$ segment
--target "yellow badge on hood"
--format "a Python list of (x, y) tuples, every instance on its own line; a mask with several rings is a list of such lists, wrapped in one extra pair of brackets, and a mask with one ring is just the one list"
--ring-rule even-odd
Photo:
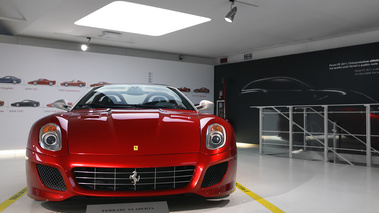
[(138, 146), (134, 146), (134, 151), (138, 151)]

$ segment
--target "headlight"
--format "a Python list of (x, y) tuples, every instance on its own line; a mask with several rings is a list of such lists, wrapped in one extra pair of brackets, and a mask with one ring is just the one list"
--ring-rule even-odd
[(213, 124), (208, 127), (207, 132), (206, 145), (209, 150), (213, 150), (221, 148), (225, 145), (226, 141), (226, 133), (225, 129), (222, 125), (218, 124)]
[(57, 151), (61, 150), (62, 146), (62, 142), (61, 131), (59, 126), (55, 124), (50, 123), (45, 125), (40, 129), (39, 136), (39, 143), (42, 148), (48, 150), (53, 151)]

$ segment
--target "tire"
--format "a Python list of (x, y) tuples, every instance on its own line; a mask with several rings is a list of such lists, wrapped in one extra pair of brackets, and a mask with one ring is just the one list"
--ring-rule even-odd
[(35, 81), (32, 83), (35, 85), (37, 85), (37, 82)]
[(64, 83), (64, 86), (68, 87), (70, 85), (68, 83)]
[(83, 87), (83, 83), (82, 85), (81, 83), (77, 86), (82, 87)]
[(53, 86), (53, 82), (49, 82), (49, 85), (52, 86)]

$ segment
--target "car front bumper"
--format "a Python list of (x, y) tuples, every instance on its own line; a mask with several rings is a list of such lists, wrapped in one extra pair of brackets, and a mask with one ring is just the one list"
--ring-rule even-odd
[[(37, 153), (27, 149), (26, 155), (27, 157), (26, 164), (28, 196), (37, 200), (60, 201), (75, 196), (119, 197), (161, 196), (183, 194), (197, 194), (201, 196), (209, 198), (226, 196), (233, 192), (235, 188), (236, 178), (237, 158), (236, 151), (229, 151), (213, 155), (206, 155), (201, 153), (175, 154), (147, 156), (93, 155), (76, 155), (68, 154), (64, 156), (55, 157)], [(193, 174), (189, 183), (183, 187), (170, 189), (158, 190), (128, 191), (119, 191), (97, 190), (86, 189), (78, 185), (78, 182), (73, 171), (74, 168), (83, 167), (112, 168), (150, 168), (173, 167), (179, 166), (194, 166)], [(53, 174), (49, 172), (41, 173), (37, 165), (42, 165), (47, 168), (52, 168), (56, 173), (54, 177), (45, 177)], [(220, 164), (227, 165), (226, 171), (220, 173), (217, 168)], [(58, 181), (63, 186), (58, 189), (54, 187), (54, 181)], [(46, 178), (50, 179), (49, 184), (46, 184)]]

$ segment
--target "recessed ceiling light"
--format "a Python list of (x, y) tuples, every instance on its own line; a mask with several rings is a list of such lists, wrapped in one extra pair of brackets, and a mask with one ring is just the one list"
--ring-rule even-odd
[(75, 22), (76, 25), (119, 31), (154, 36), (159, 36), (197, 25), (210, 21), (210, 18), (203, 17), (185, 13), (165, 9), (144, 5), (121, 1), (115, 1), (105, 6)]

